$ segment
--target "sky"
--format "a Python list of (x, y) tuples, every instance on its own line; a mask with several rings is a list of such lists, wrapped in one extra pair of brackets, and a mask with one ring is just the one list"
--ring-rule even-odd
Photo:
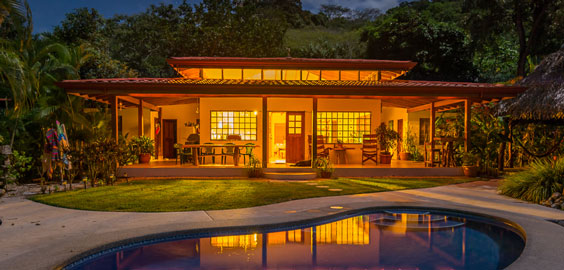
[[(145, 11), (151, 4), (157, 4), (162, 3), (178, 5), (183, 0), (28, 0), (31, 8), (34, 22), (34, 33), (38, 33), (50, 31), (64, 19), (66, 13), (70, 13), (75, 9), (83, 7), (95, 8), (106, 18), (111, 17), (116, 14), (125, 14), (129, 15)], [(306, 0), (302, 0), (302, 4), (305, 9), (316, 12), (322, 4), (336, 4), (354, 9), (371, 8), (377, 8), (383, 11), (398, 5), (401, 0)], [(189, 3), (193, 3), (200, 2), (200, 0), (188, 0)]]

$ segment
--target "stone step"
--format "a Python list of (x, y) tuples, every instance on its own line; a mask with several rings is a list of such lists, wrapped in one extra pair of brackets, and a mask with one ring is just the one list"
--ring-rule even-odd
[(276, 180), (311, 180), (316, 178), (317, 174), (314, 172), (268, 172), (264, 173), (265, 178)]

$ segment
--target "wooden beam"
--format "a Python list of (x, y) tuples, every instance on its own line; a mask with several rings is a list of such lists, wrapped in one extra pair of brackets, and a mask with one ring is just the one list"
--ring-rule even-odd
[(140, 100), (140, 104), (138, 106), (138, 136), (142, 136), (144, 135), (143, 116), (143, 102), (144, 101)]
[(317, 126), (317, 118), (318, 104), (318, 100), (317, 98), (313, 98), (312, 111), (312, 134), (311, 149), (312, 153), (310, 153), (311, 155), (311, 161), (312, 167), (313, 169), (315, 165), (315, 161), (317, 157), (317, 137), (318, 133)]
[(434, 148), (435, 126), (435, 102), (431, 102), (429, 110), (430, 110), (430, 133), (431, 151), (431, 158), (433, 158), (432, 153), (432, 152)]
[(470, 147), (471, 123), (471, 111), (472, 101), (468, 99), (464, 101), (464, 148), (465, 152), (469, 152), (470, 151)]
[(116, 143), (120, 142), (119, 141), (119, 136), (118, 131), (119, 133), (118, 124), (119, 126), (118, 113), (118, 100), (116, 96), (111, 96), (110, 99), (111, 120), (111, 124), (112, 138), (116, 140)]
[(267, 97), (263, 97), (262, 100), (262, 166), (263, 168), (267, 168), (268, 156), (268, 101)]
[[(445, 99), (447, 100), (442, 100), (434, 102), (435, 104), (435, 108), (451, 105), (459, 103), (462, 103), (466, 100), (460, 99)], [(431, 105), (432, 104), (424, 104), (426, 105), (415, 106), (417, 107), (408, 108), (408, 113), (411, 113), (419, 111), (428, 110), (430, 109)]]
[[(138, 106), (141, 104), (141, 99), (138, 99), (134, 97), (128, 96), (118, 96), (118, 99), (131, 103)], [(142, 106), (149, 109), (154, 111), (158, 111), (158, 106), (152, 104), (145, 101), (143, 101)]]
[(160, 129), (160, 131), (158, 135), (159, 147), (157, 154), (157, 159), (159, 155), (162, 156), (163, 156), (163, 120), (162, 111), (162, 107), (159, 107), (158, 114), (158, 118)]

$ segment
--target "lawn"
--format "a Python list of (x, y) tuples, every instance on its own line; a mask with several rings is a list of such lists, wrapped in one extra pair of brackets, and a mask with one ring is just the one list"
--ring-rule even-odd
[[(39, 195), (32, 197), (34, 201), (61, 207), (87, 210), (114, 211), (155, 212), (231, 209), (257, 206), (299, 199), (328, 196), (377, 192), (431, 187), (472, 181), (476, 178), (344, 178), (298, 182), (258, 180), (185, 180), (181, 179), (163, 180), (144, 180), (134, 181), (113, 186), (107, 186), (64, 192), (60, 192), (48, 195)], [(328, 189), (342, 189), (342, 191), (332, 191)]]

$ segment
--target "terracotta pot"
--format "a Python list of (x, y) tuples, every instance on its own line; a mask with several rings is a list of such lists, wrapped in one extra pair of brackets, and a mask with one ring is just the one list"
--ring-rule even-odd
[(140, 154), (139, 157), (139, 163), (143, 164), (145, 163), (149, 163), (151, 159), (151, 154)]
[(476, 166), (462, 166), (464, 174), (467, 177), (476, 177), (478, 173), (478, 167)]
[(411, 160), (411, 154), (407, 152), (400, 152), (399, 155), (400, 160)]
[(319, 173), (321, 179), (322, 178), (331, 178), (332, 174), (332, 172), (327, 172), (323, 171)]
[(391, 164), (392, 156), (394, 155), (380, 154), (379, 156), (380, 160), (380, 164)]

